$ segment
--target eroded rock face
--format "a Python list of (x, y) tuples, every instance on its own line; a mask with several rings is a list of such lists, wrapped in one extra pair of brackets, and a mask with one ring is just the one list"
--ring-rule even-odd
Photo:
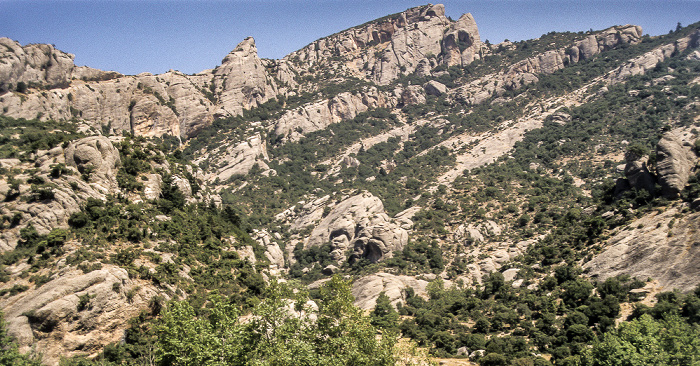
[(677, 198), (687, 183), (690, 176), (696, 165), (697, 157), (692, 147), (688, 142), (684, 142), (681, 136), (671, 130), (663, 135), (657, 146), (657, 174), (659, 183), (662, 189), (662, 196), (669, 198)]
[(224, 182), (236, 175), (246, 175), (256, 164), (262, 172), (270, 170), (266, 163), (269, 159), (266, 141), (258, 135), (250, 136), (246, 141), (235, 144), (231, 144), (215, 151), (207, 152), (195, 161), (196, 164), (206, 159), (218, 167), (206, 175), (205, 180), (212, 181), (218, 180)]
[(476, 24), (471, 14), (465, 14), (456, 23), (445, 16), (444, 6), (439, 4), (412, 8), (389, 18), (359, 26), (319, 40), (300, 50), (288, 55), (285, 59), (293, 68), (307, 70), (316, 62), (322, 63), (341, 54), (348, 69), (359, 77), (365, 78), (383, 85), (389, 83), (400, 75), (413, 73), (422, 65), (438, 62), (449, 65), (465, 65), (480, 57), (481, 42)]
[[(52, 198), (27, 200), (17, 199), (0, 203), (0, 214), (12, 216), (18, 214), (22, 217), (17, 226), (3, 230), (0, 234), (0, 251), (11, 250), (17, 245), (20, 230), (30, 224), (41, 234), (47, 234), (54, 228), (66, 227), (70, 215), (80, 210), (82, 203), (88, 198), (105, 199), (106, 195), (118, 192), (116, 173), (120, 162), (119, 153), (113, 146), (110, 140), (101, 136), (93, 136), (74, 141), (65, 150), (60, 146), (47, 151), (39, 151), (31, 166), (38, 170), (33, 174), (50, 184)], [(57, 178), (50, 175), (53, 166), (64, 163), (71, 171)], [(21, 184), (20, 193), (26, 196), (31, 190), (30, 184)], [(16, 168), (28, 169), (29, 165), (17, 163)], [(23, 181), (30, 177), (20, 175)], [(83, 175), (88, 176), (88, 182), (83, 179)]]
[(178, 118), (173, 111), (168, 107), (160, 104), (157, 98), (152, 95), (147, 95), (135, 102), (131, 110), (130, 117), (130, 128), (137, 136), (154, 137), (159, 137), (163, 135), (167, 135), (180, 136), (180, 127)]
[[(129, 278), (126, 270), (112, 265), (105, 265), (102, 269), (88, 273), (66, 267), (53, 276), (52, 280), (44, 285), (3, 300), (0, 304), (5, 314), (10, 335), (16, 337), (22, 352), (28, 352), (33, 346), (42, 351), (44, 364), (57, 365), (60, 358), (80, 354), (96, 355), (104, 346), (121, 340), (129, 320), (148, 307), (148, 301), (158, 293), (151, 285), (140, 284)], [(129, 291), (134, 293), (127, 297)]]
[(394, 307), (400, 303), (405, 304), (405, 293), (404, 289), (409, 287), (412, 288), (417, 296), (427, 297), (426, 289), (428, 281), (408, 276), (399, 276), (387, 273), (377, 273), (360, 278), (353, 282), (352, 287), (352, 293), (355, 298), (355, 305), (365, 310), (373, 310), (376, 305), (376, 301), (382, 291), (385, 293)]
[(118, 167), (121, 163), (119, 152), (112, 144), (109, 139), (103, 136), (92, 136), (72, 142), (65, 150), (65, 159), (66, 165), (76, 167), (80, 173), (90, 172), (89, 175), (90, 182), (100, 187), (105, 191), (116, 190), (116, 174)]
[(275, 82), (267, 72), (262, 60), (258, 56), (256, 46), (253, 37), (248, 37), (242, 42), (222, 60), (222, 64), (214, 72), (213, 84), (219, 96), (219, 108), (215, 111), (215, 116), (224, 116), (241, 114), (243, 110), (258, 106), (277, 94), (277, 90)]
[(148, 174), (147, 176), (148, 180), (144, 183), (144, 197), (148, 200), (155, 200), (161, 197), (162, 190), (163, 186), (163, 182), (162, 178), (160, 174)]
[(550, 50), (523, 60), (512, 65), (504, 73), (495, 75), (488, 75), (451, 91), (455, 98), (471, 104), (479, 104), (495, 95), (502, 95), (508, 90), (513, 90), (538, 81), (537, 74), (550, 74), (571, 64), (588, 59), (602, 52), (628, 44), (638, 44), (641, 40), (642, 31), (640, 26), (627, 25), (618, 27), (613, 27), (587, 37), (571, 46), (554, 50)]
[(374, 108), (393, 106), (393, 102), (375, 87), (370, 87), (356, 93), (344, 92), (330, 99), (307, 104), (295, 110), (289, 111), (271, 125), (271, 129), (277, 136), (285, 136), (287, 140), (297, 140), (305, 134), (323, 129), (334, 123), (353, 118), (358, 114)]
[(425, 104), (426, 100), (425, 90), (420, 86), (416, 85), (410, 85), (401, 92), (401, 105), (412, 105)]
[(687, 49), (700, 47), (700, 30), (696, 30), (691, 35), (684, 37), (673, 43), (660, 46), (648, 52), (629, 61), (609, 74), (606, 78), (613, 83), (620, 82), (629, 77), (643, 74), (655, 67), (659, 63), (677, 53), (683, 52)]
[(660, 214), (654, 212), (632, 222), (628, 226), (632, 230), (621, 230), (606, 241), (605, 250), (583, 266), (584, 270), (592, 276), (600, 280), (624, 274), (644, 280), (651, 278), (658, 281), (660, 285), (667, 290), (674, 288), (684, 291), (690, 291), (700, 283), (700, 246), (696, 245), (700, 240), (700, 214), (696, 213), (673, 218), (679, 211), (674, 207)]
[[(54, 49), (51, 45), (28, 45), (23, 47), (7, 38), (1, 38), (0, 43), (0, 58), (6, 62), (0, 63), (0, 93), (11, 91), (0, 96), (0, 105), (4, 115), (16, 118), (55, 120), (76, 118), (87, 122), (97, 129), (106, 128), (131, 131), (140, 136), (154, 136), (171, 135), (186, 138), (194, 136), (205, 126), (210, 124), (215, 116), (226, 116), (241, 114), (243, 109), (252, 108), (278, 94), (275, 78), (267, 70), (265, 62), (258, 58), (253, 38), (246, 39), (222, 61), (222, 65), (215, 70), (208, 70), (196, 75), (187, 75), (172, 70), (159, 76), (145, 73), (134, 76), (125, 76), (118, 73), (73, 65), (73, 56)], [(22, 82), (27, 88), (16, 92), (18, 82)]]
[(0, 93), (12, 90), (17, 90), (17, 83), (34, 84), (45, 86), (58, 86), (68, 84), (75, 66), (73, 62), (74, 56), (55, 49), (52, 45), (42, 44), (32, 44), (24, 46), (8, 38), (0, 38), (0, 59), (4, 60), (0, 64)]
[(386, 215), (381, 200), (368, 192), (363, 192), (341, 202), (333, 208), (329, 214), (317, 224), (306, 242), (304, 247), (317, 246), (330, 243), (332, 248), (331, 257), (340, 263), (346, 260), (348, 254), (351, 254), (351, 259), (365, 258), (374, 262), (391, 257), (394, 251), (403, 249), (408, 239), (408, 233)]

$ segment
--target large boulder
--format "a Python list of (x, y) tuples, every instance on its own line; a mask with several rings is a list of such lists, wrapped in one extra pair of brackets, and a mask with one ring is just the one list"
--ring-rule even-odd
[(677, 198), (687, 183), (692, 172), (695, 167), (697, 158), (693, 149), (688, 142), (684, 143), (682, 137), (675, 132), (669, 131), (663, 135), (657, 146), (657, 174), (659, 182), (661, 186), (663, 196), (669, 198)]
[(340, 263), (346, 260), (347, 253), (351, 253), (351, 260), (365, 258), (373, 263), (392, 256), (394, 251), (403, 249), (409, 239), (407, 231), (391, 220), (385, 212), (381, 200), (368, 192), (363, 192), (341, 202), (333, 208), (327, 216), (316, 225), (305, 243), (305, 247), (317, 246), (329, 243), (332, 249), (331, 257)]
[(77, 140), (69, 144), (65, 151), (65, 159), (66, 165), (72, 166), (85, 175), (89, 177), (89, 181), (100, 187), (105, 191), (113, 190), (116, 186), (116, 175), (118, 167), (121, 163), (119, 151), (114, 147), (109, 139), (103, 136), (93, 136)]
[(383, 291), (395, 308), (399, 303), (405, 304), (406, 298), (404, 289), (408, 288), (412, 288), (417, 296), (427, 297), (426, 289), (428, 281), (414, 278), (410, 276), (396, 275), (381, 272), (360, 278), (353, 282), (352, 289), (352, 293), (355, 299), (355, 305), (365, 310), (372, 310), (376, 305), (376, 300)]

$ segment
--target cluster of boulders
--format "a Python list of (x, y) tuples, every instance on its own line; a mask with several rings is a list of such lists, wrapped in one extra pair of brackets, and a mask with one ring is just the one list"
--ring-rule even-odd
[(656, 146), (656, 158), (655, 175), (647, 167), (646, 155), (631, 148), (625, 155), (626, 161), (624, 168), (625, 178), (618, 179), (615, 194), (618, 195), (627, 190), (634, 188), (647, 191), (652, 194), (656, 194), (656, 185), (658, 184), (660, 189), (659, 194), (664, 197), (672, 199), (677, 198), (685, 187), (698, 162), (698, 154), (694, 147), (694, 141), (691, 141), (692, 133), (684, 132), (682, 128), (664, 133)]

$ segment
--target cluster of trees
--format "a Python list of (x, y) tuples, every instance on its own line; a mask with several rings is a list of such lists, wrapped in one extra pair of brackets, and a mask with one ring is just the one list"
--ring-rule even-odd
[(83, 137), (83, 135), (77, 132), (77, 128), (73, 123), (65, 122), (47, 121), (43, 122), (36, 119), (31, 120), (17, 119), (0, 115), (0, 158), (17, 158), (24, 159), (28, 158), (28, 153), (32, 153), (38, 150), (46, 150), (78, 138)]
[(75, 358), (63, 360), (62, 365), (68, 366), (109, 365), (134, 365), (146, 362), (153, 365), (369, 365), (395, 365), (394, 349), (397, 339), (396, 334), (383, 327), (376, 327), (372, 324), (377, 318), (364, 315), (362, 310), (354, 306), (349, 283), (336, 276), (331, 279), (320, 289), (318, 298), (312, 301), (304, 288), (285, 283), (271, 282), (264, 292), (262, 299), (245, 313), (236, 301), (230, 298), (214, 295), (210, 296), (204, 306), (186, 301), (174, 301), (159, 309), (157, 314), (143, 315), (127, 332), (125, 342), (111, 345), (96, 359)]
[[(700, 359), (700, 344), (696, 338), (700, 331), (700, 287), (693, 293), (683, 295), (677, 292), (657, 294), (658, 302), (652, 309), (638, 303), (628, 322), (616, 328), (614, 320), (620, 315), (620, 303), (640, 300), (629, 290), (643, 286), (643, 282), (624, 277), (610, 278), (603, 282), (593, 283), (580, 275), (580, 269), (566, 265), (557, 267), (553, 275), (542, 278), (538, 289), (514, 288), (497, 272), (484, 277), (483, 284), (475, 289), (445, 288), (440, 280), (432, 282), (428, 288), (429, 297), (427, 301), (408, 290), (406, 303), (398, 309), (405, 317), (398, 325), (403, 334), (431, 348), (431, 352), (440, 356), (456, 355), (458, 348), (464, 347), (471, 352), (484, 350), (473, 357), (482, 365), (533, 364), (547, 365), (551, 362), (533, 354), (551, 354), (556, 365), (603, 365), (692, 364)], [(519, 277), (528, 281), (534, 274), (530, 268), (520, 272)]]

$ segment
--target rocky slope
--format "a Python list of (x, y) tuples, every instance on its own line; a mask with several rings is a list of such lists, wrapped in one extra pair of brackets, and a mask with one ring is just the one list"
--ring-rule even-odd
[[(186, 299), (201, 307), (209, 293), (217, 292), (248, 306), (257, 302), (271, 277), (303, 282), (314, 292), (334, 273), (354, 279), (352, 292), (359, 307), (372, 311), (383, 293), (394, 307), (409, 309), (405, 319), (420, 318), (409, 310), (433, 300), (449, 287), (486, 292), (501, 278), (507, 288), (532, 294), (548, 289), (560, 268), (582, 268), (587, 279), (601, 282), (619, 275), (654, 279), (660, 289), (690, 291), (700, 283), (697, 263), (698, 157), (700, 114), (699, 31), (697, 24), (659, 37), (643, 36), (639, 26), (625, 25), (594, 32), (550, 33), (534, 40), (490, 45), (481, 42), (474, 18), (469, 13), (454, 21), (445, 16), (444, 6), (426, 4), (322, 38), (280, 60), (259, 59), (253, 38), (244, 39), (215, 69), (189, 76), (173, 70), (161, 75), (127, 75), (74, 66), (73, 56), (46, 45), (21, 45), (3, 37), (0, 52), (0, 198), (1, 228), (0, 307), (23, 352), (36, 346), (47, 364), (56, 364), (61, 356), (97, 355), (106, 344), (120, 342), (131, 317), (156, 317), (158, 308), (169, 299)], [(442, 350), (437, 337), (423, 340)], [(514, 327), (498, 330), (515, 337)], [(475, 318), (459, 326), (475, 327)], [(560, 288), (552, 296), (568, 296)], [(61, 134), (69, 124), (75, 132)]]

